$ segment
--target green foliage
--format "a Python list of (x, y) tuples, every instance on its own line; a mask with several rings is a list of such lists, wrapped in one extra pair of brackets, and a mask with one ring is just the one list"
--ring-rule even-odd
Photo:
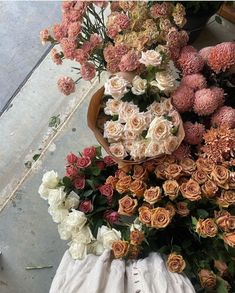
[(49, 127), (57, 128), (61, 122), (60, 117), (59, 119), (60, 114), (56, 115), (58, 116), (52, 116), (49, 120), (49, 125), (48, 123)]

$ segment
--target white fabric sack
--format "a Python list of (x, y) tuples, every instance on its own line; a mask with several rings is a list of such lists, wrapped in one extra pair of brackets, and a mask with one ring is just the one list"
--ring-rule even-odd
[(51, 288), (49, 293), (196, 293), (189, 279), (182, 274), (172, 273), (168, 271), (162, 258), (158, 253), (151, 253), (147, 258), (134, 261), (113, 260), (110, 256), (110, 251), (106, 250), (101, 256), (89, 255), (83, 260), (73, 260), (67, 250), (63, 257), (52, 283)]

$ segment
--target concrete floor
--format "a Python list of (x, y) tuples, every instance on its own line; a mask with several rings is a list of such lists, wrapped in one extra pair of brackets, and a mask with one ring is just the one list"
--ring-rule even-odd
[[(33, 74), (12, 103), (12, 107), (0, 119), (0, 132), (5, 141), (0, 140), (0, 234), (0, 247), (3, 254), (0, 258), (0, 293), (45, 293), (49, 291), (51, 281), (62, 256), (67, 247), (65, 242), (60, 240), (57, 231), (57, 225), (53, 223), (50, 216), (47, 212), (47, 203), (40, 198), (37, 192), (42, 176), (45, 171), (53, 169), (58, 171), (62, 177), (66, 154), (71, 151), (76, 152), (96, 141), (86, 125), (86, 112), (90, 97), (98, 86), (96, 82), (93, 86), (81, 82), (75, 95), (69, 98), (64, 98), (57, 90), (54, 84), (58, 76), (65, 72), (69, 75), (74, 73), (70, 71), (70, 63), (63, 68), (53, 66), (49, 58), (46, 58)], [(33, 169), (24, 172), (24, 156), (32, 148), (37, 149), (48, 129), (48, 119), (54, 114), (65, 115), (65, 122), (62, 128), (49, 140), (49, 144), (44, 144), (45, 150), (43, 155)], [(214, 43), (234, 39), (234, 26), (229, 26), (232, 32), (214, 23), (206, 28), (196, 43), (197, 48)], [(29, 271), (24, 268), (28, 266), (44, 266), (52, 264), (53, 268)], [(17, 176), (20, 181), (16, 192), (12, 193), (17, 182)]]

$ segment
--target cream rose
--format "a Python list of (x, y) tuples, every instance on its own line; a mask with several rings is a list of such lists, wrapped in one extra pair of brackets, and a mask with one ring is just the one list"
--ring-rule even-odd
[(70, 212), (68, 216), (65, 218), (63, 223), (71, 227), (71, 231), (74, 227), (75, 228), (79, 230), (80, 229), (86, 224), (87, 220), (87, 219), (84, 213), (80, 211), (73, 209), (72, 208), (72, 212)]
[(45, 187), (53, 189), (54, 188), (58, 185), (59, 181), (59, 178), (57, 172), (56, 172), (52, 170), (53, 171), (49, 171), (44, 174), (42, 179), (42, 183), (43, 183)]
[(147, 109), (155, 116), (161, 116), (165, 114), (166, 112), (164, 108), (163, 103), (154, 101)]
[(78, 197), (79, 196), (75, 197), (69, 195), (66, 199), (64, 203), (64, 207), (69, 210), (72, 208), (76, 209), (78, 206), (80, 201)]
[(72, 236), (71, 230), (67, 228), (69, 227), (63, 223), (62, 223), (58, 225), (58, 231), (61, 239), (63, 240), (67, 240), (71, 238)]
[(159, 140), (164, 139), (170, 135), (171, 125), (171, 123), (167, 120), (163, 118), (155, 117), (151, 123), (147, 133), (146, 138), (149, 138), (153, 140)]
[(133, 94), (138, 95), (143, 95), (145, 92), (147, 88), (147, 80), (143, 79), (139, 76), (135, 76), (132, 82), (132, 86), (131, 90)]
[(63, 206), (62, 205), (65, 199), (66, 195), (67, 194), (63, 191), (64, 187), (61, 187), (57, 189), (51, 189), (49, 193), (48, 200), (49, 205), (55, 207)]
[(147, 50), (146, 52), (142, 52), (141, 58), (140, 58), (139, 62), (145, 65), (146, 66), (157, 66), (161, 65), (162, 59), (162, 55), (158, 52), (154, 50)]
[(125, 158), (127, 154), (124, 147), (122, 143), (112, 143), (109, 148), (111, 153), (116, 157), (120, 159), (124, 159)]
[(129, 86), (129, 82), (122, 77), (120, 76), (112, 76), (105, 84), (105, 95), (110, 95), (114, 98), (116, 99), (120, 99), (129, 91), (128, 86)]
[(111, 249), (112, 247), (113, 242), (121, 239), (121, 232), (116, 230), (117, 229), (111, 229), (106, 226), (103, 226), (98, 229), (97, 240), (102, 243), (105, 249)]
[(127, 150), (131, 148), (128, 147), (128, 143), (127, 145), (127, 149), (126, 146), (126, 141), (132, 141), (132, 142), (138, 138), (138, 133), (135, 132), (131, 130), (124, 130), (123, 134), (124, 138), (124, 143), (123, 143), (125, 147)]
[(49, 214), (51, 215), (54, 222), (56, 223), (60, 223), (68, 216), (69, 212), (67, 209), (51, 207), (49, 207), (48, 210)]
[(164, 153), (167, 154), (171, 154), (177, 149), (179, 145), (179, 141), (177, 137), (172, 135), (169, 136), (169, 137), (164, 140)]
[(94, 238), (90, 229), (88, 225), (87, 225), (83, 227), (77, 232), (77, 230), (74, 234), (72, 231), (72, 236), (73, 240), (75, 240), (79, 242), (85, 244), (89, 244), (93, 239), (94, 241)]
[(173, 91), (175, 87), (175, 79), (173, 75), (167, 71), (159, 71), (161, 72), (157, 72), (155, 76), (155, 80), (150, 83), (150, 85), (151, 85), (158, 88), (160, 91), (169, 92)]
[(148, 140), (146, 140), (142, 139), (144, 140), (135, 141), (133, 145), (132, 146), (130, 153), (131, 157), (135, 160), (139, 160), (144, 158), (145, 156), (146, 151), (148, 146)]
[(164, 109), (166, 113), (168, 113), (172, 115), (172, 113), (176, 112), (178, 115), (179, 116), (178, 112), (176, 110), (175, 111), (171, 102), (171, 99), (169, 98), (167, 98), (163, 100), (162, 103), (163, 109)]
[(101, 255), (104, 251), (105, 250), (103, 245), (102, 242), (98, 241), (95, 241), (89, 244), (88, 245), (88, 252), (92, 254), (99, 255)]
[(104, 109), (104, 113), (107, 115), (112, 115), (110, 116), (117, 115), (118, 115), (120, 107), (121, 107), (122, 102), (120, 100), (114, 99), (108, 99), (108, 102), (107, 100), (106, 105)]
[(130, 116), (134, 114), (139, 113), (139, 109), (138, 106), (131, 102), (123, 102), (120, 107), (119, 112), (119, 116), (118, 121), (122, 123), (126, 123)]
[(80, 242), (75, 240), (71, 242), (70, 245), (69, 251), (73, 259), (84, 259), (87, 255), (87, 245)]
[(162, 146), (162, 143), (156, 141), (152, 141), (148, 144), (145, 154), (146, 157), (152, 157), (160, 155), (164, 153), (164, 150)]
[(38, 192), (42, 199), (43, 198), (45, 200), (47, 200), (49, 195), (50, 189), (47, 187), (42, 183), (39, 187)]
[(104, 137), (108, 138), (108, 140), (114, 141), (118, 141), (122, 137), (124, 128), (122, 124), (117, 121), (107, 121), (104, 125)]
[(139, 134), (145, 129), (146, 129), (146, 118), (144, 114), (140, 113), (135, 113), (131, 115), (127, 121), (127, 123), (125, 127), (125, 130), (128, 130), (136, 133)]

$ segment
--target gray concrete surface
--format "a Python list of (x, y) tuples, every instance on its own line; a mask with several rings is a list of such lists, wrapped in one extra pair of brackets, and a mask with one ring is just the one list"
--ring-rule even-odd
[(34, 67), (45, 52), (48, 46), (43, 47), (39, 39), (39, 32), (45, 27), (51, 26), (54, 22), (59, 22), (61, 13), (60, 10), (60, 1), (0, 1), (0, 36), (1, 40), (0, 45), (0, 114), (1, 111), (17, 89)]

